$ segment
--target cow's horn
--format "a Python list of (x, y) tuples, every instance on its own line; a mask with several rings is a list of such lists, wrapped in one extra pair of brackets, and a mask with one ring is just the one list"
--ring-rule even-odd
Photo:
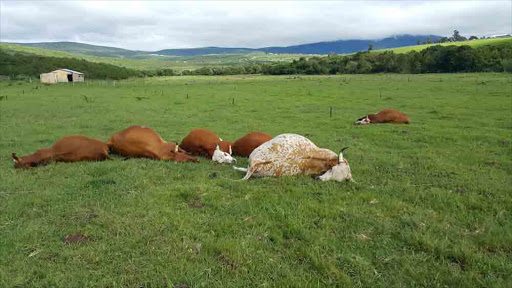
[(12, 153), (12, 157), (14, 162), (17, 163), (19, 162), (19, 158), (17, 157), (16, 153)]
[(232, 155), (232, 148), (230, 144), (229, 147), (229, 154)]
[(176, 145), (174, 151), (174, 152), (178, 152), (178, 147), (179, 149), (178, 145)]
[(341, 149), (339, 153), (339, 162), (342, 162), (343, 158), (343, 153), (345, 150), (349, 148), (350, 147), (345, 147)]

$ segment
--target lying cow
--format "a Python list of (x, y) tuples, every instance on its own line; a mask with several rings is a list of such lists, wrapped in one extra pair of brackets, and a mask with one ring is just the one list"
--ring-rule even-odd
[(194, 129), (182, 140), (179, 146), (181, 148), (192, 154), (204, 156), (211, 159), (215, 162), (222, 163), (232, 163), (237, 161), (232, 156), (232, 143), (228, 141), (224, 141), (217, 136), (214, 132), (204, 129)]
[(259, 177), (270, 176), (281, 177), (279, 176), (303, 175), (320, 176), (317, 178), (324, 181), (329, 180), (335, 180), (339, 181), (348, 180), (352, 180), (349, 164), (343, 157), (342, 152), (338, 155), (329, 149), (319, 148), (312, 142), (308, 139), (302, 136), (294, 134), (282, 134), (256, 148), (249, 156), (249, 168), (244, 168), (234, 167), (237, 171), (242, 171), (247, 173), (242, 180), (246, 180), (253, 176)]
[(409, 124), (409, 117), (405, 114), (394, 109), (385, 109), (375, 114), (370, 114), (363, 117), (357, 120), (354, 124), (367, 124), (384, 123), (405, 124)]
[(260, 146), (262, 144), (274, 138), (270, 135), (262, 132), (252, 132), (236, 140), (233, 144), (233, 153), (240, 156), (249, 157), (253, 150)]
[(161, 138), (159, 134), (152, 129), (144, 126), (132, 126), (116, 133), (111, 137), (107, 143), (111, 150), (116, 153), (126, 157), (141, 158), (146, 158), (179, 162), (200, 162), (197, 158), (188, 155), (186, 152), (179, 148), (177, 144), (173, 143), (168, 143)]
[(53, 146), (47, 149), (43, 149), (39, 150), (33, 154), (19, 158), (16, 155), (16, 153), (12, 153), (12, 157), (15, 164), (15, 168), (28, 168), (47, 164), (51, 162), (67, 162), (90, 161), (101, 161), (109, 158), (109, 148), (105, 142), (78, 135), (68, 136), (58, 139)]

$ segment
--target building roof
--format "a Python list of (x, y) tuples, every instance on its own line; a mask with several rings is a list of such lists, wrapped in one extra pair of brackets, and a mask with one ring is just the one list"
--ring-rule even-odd
[(72, 73), (77, 74), (83, 74), (83, 73), (69, 69), (63, 68), (58, 69), (56, 70), (61, 70)]

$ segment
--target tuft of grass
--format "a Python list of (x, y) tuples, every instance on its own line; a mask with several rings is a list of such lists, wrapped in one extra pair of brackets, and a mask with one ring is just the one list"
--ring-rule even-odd
[[(287, 287), (331, 286), (358, 287), (508, 287), (512, 281), (512, 216), (511, 178), (512, 174), (512, 84), (509, 74), (299, 76), (298, 80), (285, 76), (166, 77), (113, 82), (109, 81), (41, 86), (37, 83), (17, 85), (0, 81), (1, 96), (9, 96), (0, 105), (0, 287), (250, 287), (254, 286)], [(345, 146), (351, 147), (345, 154), (357, 183), (319, 182), (304, 176), (233, 181), (244, 177), (229, 166), (201, 159), (201, 163), (173, 163), (140, 159), (74, 163), (56, 163), (30, 170), (14, 170), (10, 153), (27, 154), (51, 145), (63, 135), (80, 134), (106, 141), (115, 132), (136, 124), (152, 127), (167, 141), (178, 141), (194, 128), (207, 127), (226, 140), (234, 140), (251, 131), (264, 131), (271, 134), (294, 133), (305, 135), (318, 145), (336, 151)], [(366, 114), (376, 112), (384, 108), (396, 108), (410, 115), (411, 125), (352, 126), (352, 122)], [(238, 158), (238, 166), (247, 166), (247, 159)], [(379, 98), (379, 90), (387, 97)]]

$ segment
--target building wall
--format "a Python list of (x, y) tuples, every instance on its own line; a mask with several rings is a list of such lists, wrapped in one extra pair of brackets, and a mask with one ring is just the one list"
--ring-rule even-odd
[(45, 74), (40, 74), (40, 77), (41, 83), (57, 83), (58, 81), (58, 79), (55, 73), (43, 73)]
[(68, 82), (68, 77), (67, 79), (68, 72), (60, 70), (56, 70), (50, 73), (55, 73), (57, 76), (58, 82)]
[(72, 76), (73, 82), (84, 82), (84, 75), (82, 74), (77, 74), (73, 73)]

